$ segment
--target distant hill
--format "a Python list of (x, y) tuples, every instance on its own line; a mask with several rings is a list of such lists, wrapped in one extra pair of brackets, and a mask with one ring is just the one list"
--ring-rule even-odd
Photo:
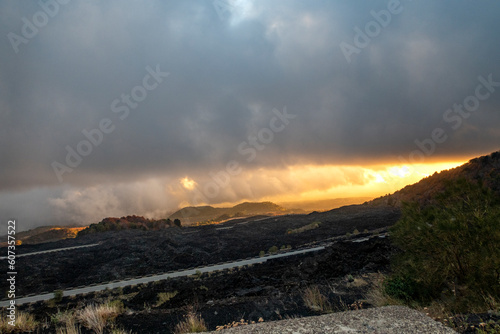
[(292, 209), (296, 211), (301, 210), (305, 213), (316, 211), (320, 212), (323, 211), (329, 211), (333, 209), (348, 205), (361, 204), (374, 198), (372, 197), (352, 197), (348, 198), (340, 198), (320, 200), (313, 200), (290, 202), (277, 203), (290, 211)]
[(272, 202), (246, 202), (227, 208), (217, 208), (210, 206), (186, 207), (179, 210), (169, 217), (171, 219), (180, 219), (184, 225), (185, 224), (219, 222), (234, 218), (261, 215), (275, 215), (289, 213), (286, 209)]
[[(16, 233), (16, 239), (18, 243), (25, 244), (35, 244), (47, 242), (51, 242), (64, 239), (71, 238), (75, 238), (78, 232), (86, 228), (87, 227), (76, 227), (54, 226), (44, 226), (40, 227), (26, 231)], [(8, 245), (6, 241), (4, 242), (0, 242), (0, 247), (4, 247)], [(7, 240), (7, 236), (2, 236), (0, 240)]]
[(500, 196), (500, 150), (492, 154), (472, 159), (467, 163), (458, 167), (438, 173), (437, 172), (430, 176), (423, 179), (417, 183), (409, 185), (394, 193), (373, 200), (368, 204), (375, 205), (383, 205), (400, 206), (402, 202), (417, 202), (423, 205), (430, 204), (437, 193), (442, 192), (445, 188), (447, 183), (462, 179), (478, 183), (490, 189)]

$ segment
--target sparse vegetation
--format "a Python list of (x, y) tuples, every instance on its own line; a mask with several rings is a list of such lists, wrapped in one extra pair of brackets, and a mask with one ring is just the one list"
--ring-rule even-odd
[(266, 253), (264, 252), (266, 251), (261, 250), (259, 253), (259, 257), (264, 257)]
[(360, 233), (358, 229), (354, 229), (353, 234), (354, 235), (358, 235)]
[(106, 325), (122, 312), (119, 306), (110, 304), (106, 304), (98, 305), (93, 304), (89, 305), (82, 310), (77, 313), (77, 319), (87, 328), (92, 330), (98, 334), (104, 333), (104, 329)]
[(330, 303), (326, 297), (322, 294), (317, 286), (312, 286), (304, 290), (302, 294), (302, 298), (306, 306), (311, 310), (324, 313), (328, 313), (332, 311), (332, 307)]
[(301, 227), (299, 228), (286, 230), (288, 234), (300, 233), (320, 227), (321, 223), (322, 222), (317, 221), (312, 223), (311, 223)]
[(183, 321), (176, 325), (175, 329), (175, 333), (178, 334), (191, 333), (195, 333), (207, 331), (207, 326), (206, 328), (205, 322), (200, 315), (196, 314), (191, 310), (185, 317)]
[(74, 316), (73, 312), (69, 311), (58, 311), (58, 312), (52, 315), (51, 316), (51, 323), (52, 323), (57, 326), (67, 324), (70, 320), (74, 320)]
[(158, 293), (157, 297), (157, 301), (156, 306), (159, 306), (170, 300), (171, 298), (175, 297), (178, 293), (178, 291), (173, 291), (175, 292), (164, 292)]
[(34, 317), (30, 314), (22, 311), (16, 311), (16, 317), (14, 326), (9, 324), (10, 319), (5, 316), (0, 317), (0, 333), (13, 333), (28, 332), (32, 332), (37, 328), (38, 324)]
[(115, 309), (118, 314), (122, 314), (125, 309), (124, 305), (122, 300), (116, 299), (117, 300), (112, 300), (107, 303), (107, 307), (108, 306)]

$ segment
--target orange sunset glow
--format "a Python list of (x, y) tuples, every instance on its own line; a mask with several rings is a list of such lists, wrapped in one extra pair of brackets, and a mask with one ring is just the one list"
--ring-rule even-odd
[[(468, 161), (465, 159), (460, 161), (436, 162), (406, 165), (378, 164), (365, 166), (347, 165), (301, 165), (291, 166), (285, 169), (262, 168), (254, 171), (244, 171), (240, 174), (227, 179), (229, 183), (251, 185), (254, 190), (246, 197), (239, 197), (236, 201), (210, 202), (208, 196), (203, 197), (187, 198), (183, 205), (212, 205), (223, 206), (232, 205), (242, 200), (255, 201), (290, 202), (353, 197), (378, 197), (398, 190), (407, 185), (413, 184), (434, 173), (457, 167)], [(187, 176), (179, 181), (183, 188), (192, 193), (203, 193), (206, 185), (210, 183), (215, 184), (214, 180), (197, 181)], [(279, 193), (275, 195), (259, 195), (258, 189), (263, 189), (263, 193), (268, 188), (278, 189)], [(219, 188), (219, 194), (227, 193), (232, 191), (230, 184), (228, 186)], [(200, 198), (208, 200), (202, 202)]]

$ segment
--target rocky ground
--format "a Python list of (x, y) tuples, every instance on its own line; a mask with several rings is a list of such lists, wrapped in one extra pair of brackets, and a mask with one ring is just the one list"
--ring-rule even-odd
[[(389, 226), (396, 222), (400, 215), (399, 210), (389, 207), (349, 206), (323, 213), (314, 213), (307, 215), (288, 215), (255, 220), (236, 220), (217, 225), (178, 228), (174, 227), (159, 231), (150, 232), (135, 230), (99, 233), (52, 243), (22, 246), (18, 247), (18, 253), (26, 253), (49, 249), (74, 246), (84, 244), (100, 243), (100, 246), (69, 251), (24, 257), (19, 257), (16, 262), (18, 270), (18, 294), (22, 296), (32, 293), (48, 292), (66, 288), (176, 270), (257, 256), (262, 251), (267, 252), (273, 245), (279, 248), (290, 246), (294, 249), (310, 243), (315, 243), (334, 237), (351, 233), (356, 229), (361, 232)], [(288, 231), (302, 227), (313, 222), (322, 222), (317, 228), (300, 233), (288, 233)], [(5, 290), (7, 282), (3, 279), (0, 283), (0, 289)], [(6, 261), (2, 265), (2, 272), (7, 272)], [(7, 253), (4, 248), (1, 253)]]
[[(316, 315), (332, 310), (339, 311), (370, 307), (366, 300), (366, 294), (376, 281), (379, 270), (387, 270), (390, 254), (394, 251), (387, 239), (374, 238), (364, 243), (341, 242), (314, 254), (296, 256), (269, 261), (265, 263), (223, 273), (168, 280), (141, 286), (130, 287), (70, 298), (65, 297), (60, 304), (42, 302), (23, 307), (41, 320), (45, 317), (62, 309), (78, 309), (91, 302), (103, 302), (109, 300), (121, 300), (127, 311), (116, 319), (116, 325), (136, 333), (171, 333), (176, 324), (180, 322), (187, 313), (192, 310), (201, 315), (210, 330), (243, 319), (247, 322), (269, 321)], [(328, 300), (326, 310), (312, 309), (305, 304), (303, 297), (306, 289), (316, 287)], [(161, 293), (167, 293), (171, 295), (169, 299), (161, 302)], [(52, 333), (55, 328), (50, 326), (41, 333)]]
[(450, 328), (446, 327), (440, 323), (433, 320), (422, 313), (406, 307), (398, 306), (387, 306), (383, 307), (358, 310), (354, 311), (333, 313), (327, 315), (294, 319), (288, 319), (283, 321), (254, 324), (247, 326), (240, 326), (233, 328), (227, 330), (226, 334), (283, 334), (287, 333), (294, 334), (334, 333), (339, 334), (362, 333), (407, 334), (433, 333), (434, 334), (452, 334), (456, 332)]
[[(40, 323), (37, 333), (55, 333), (57, 325), (53, 316), (61, 312), (79, 310), (90, 304), (112, 302), (122, 304), (124, 310), (114, 321), (116, 327), (124, 329), (128, 333), (172, 333), (175, 326), (190, 312), (195, 312), (205, 320), (208, 330), (261, 321), (265, 322), (319, 315), (330, 312), (370, 308), (374, 299), (369, 292), (380, 283), (381, 274), (389, 272), (389, 259), (397, 250), (391, 245), (390, 240), (377, 234), (363, 232), (387, 228), (396, 222), (400, 215), (399, 211), (391, 207), (373, 207), (364, 205), (345, 207), (328, 212), (230, 221), (220, 225), (178, 228), (149, 232), (135, 230), (97, 234), (60, 242), (19, 248), (24, 253), (48, 249), (100, 242), (99, 246), (70, 251), (18, 258), (18, 288), (22, 295), (102, 282), (211, 264), (254, 256), (273, 247), (290, 246), (295, 249), (312, 244), (331, 242), (324, 250), (311, 253), (270, 260), (264, 263), (226, 271), (167, 280), (136, 286), (132, 286), (72, 297), (64, 297), (59, 303), (54, 300), (23, 305), (19, 309), (33, 314)], [(314, 290), (324, 298), (321, 307), (308, 304), (306, 294)], [(461, 321), (462, 332), (470, 330), (474, 322)], [(362, 242), (352, 242), (361, 237), (371, 237)], [(460, 319), (456, 317), (454, 327), (458, 328)], [(82, 327), (82, 333), (92, 333)], [(356, 230), (361, 233), (348, 237)], [(3, 280), (0, 285), (5, 290)]]

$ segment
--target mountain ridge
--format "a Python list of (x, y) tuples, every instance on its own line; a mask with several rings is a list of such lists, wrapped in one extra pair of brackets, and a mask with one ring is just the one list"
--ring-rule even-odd
[(260, 215), (274, 215), (293, 212), (292, 210), (288, 210), (272, 202), (267, 201), (265, 202), (243, 202), (231, 207), (226, 207), (218, 208), (210, 206), (191, 206), (182, 208), (171, 215), (168, 219), (179, 219), (184, 223), (190, 224), (199, 223), (221, 222), (232, 218), (236, 218)]

